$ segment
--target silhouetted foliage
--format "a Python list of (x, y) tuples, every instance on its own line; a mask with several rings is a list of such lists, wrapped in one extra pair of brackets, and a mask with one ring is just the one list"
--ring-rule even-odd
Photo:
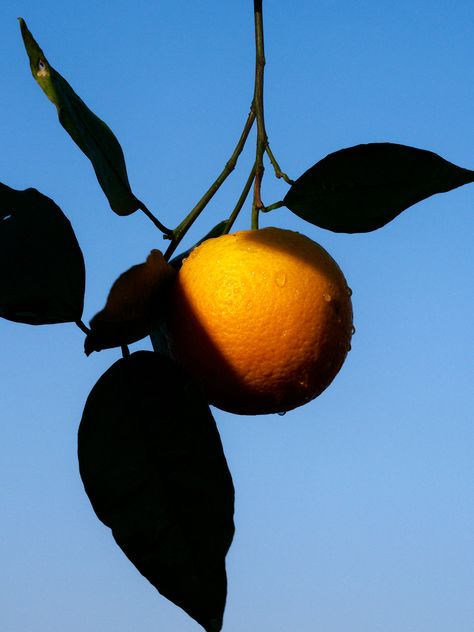
[(74, 91), (67, 81), (50, 65), (41, 49), (28, 29), (25, 21), (20, 18), (21, 33), (30, 62), (31, 71), (34, 78), (57, 109), (59, 121), (82, 151), (91, 161), (100, 185), (108, 199), (112, 209), (119, 215), (129, 215), (139, 208), (140, 203), (132, 193), (128, 179), (123, 151), (116, 137), (107, 125), (93, 113)]
[(457, 166), (430, 151), (392, 143), (372, 143), (340, 150), (327, 156), (304, 173), (291, 187), (284, 199), (284, 204), (298, 216), (315, 225), (337, 232), (355, 233), (373, 231), (385, 225), (410, 206), (432, 195), (451, 190), (474, 180), (474, 172)]
[[(294, 182), (279, 167), (269, 144), (264, 118), (263, 95), (265, 59), (263, 29), (262, 0), (254, 0), (256, 65), (252, 104), (237, 144), (218, 177), (174, 229), (166, 228), (135, 196), (130, 188), (123, 151), (111, 129), (87, 107), (69, 84), (50, 64), (21, 17), (21, 31), (34, 79), (56, 107), (60, 123), (92, 163), (100, 186), (117, 215), (128, 215), (140, 208), (170, 242), (164, 254), (154, 249), (146, 261), (127, 270), (113, 284), (104, 308), (90, 320), (90, 330), (81, 322), (85, 284), (84, 259), (69, 221), (54, 202), (34, 189), (18, 191), (0, 183), (0, 315), (9, 320), (36, 325), (73, 321), (86, 333), (85, 353), (120, 346), (126, 356), (126, 345), (150, 335), (155, 352), (140, 351), (116, 362), (97, 382), (87, 400), (79, 429), (78, 444), (79, 467), (84, 485), (96, 514), (112, 531), (115, 540), (139, 571), (165, 596), (187, 612), (209, 632), (221, 631), (227, 588), (225, 558), (233, 538), (234, 488), (215, 423), (208, 405), (191, 381), (168, 356), (165, 315), (169, 289), (190, 249), (171, 259), (182, 239), (236, 166), (255, 122), (257, 127), (255, 158), (242, 191), (228, 216), (195, 244), (228, 233), (252, 190), (251, 228), (259, 229), (259, 213), (284, 206), (309, 223), (337, 232), (354, 233), (372, 231), (384, 226), (408, 207), (428, 197), (474, 181), (474, 172), (454, 165), (432, 152), (393, 143), (372, 143), (339, 150), (325, 157)], [(276, 176), (292, 186), (283, 200), (264, 207), (261, 194), (265, 154), (269, 158)]]
[(94, 351), (130, 344), (139, 340), (150, 334), (159, 324), (167, 303), (167, 293), (175, 274), (174, 268), (165, 261), (161, 252), (157, 250), (152, 250), (145, 263), (136, 265), (125, 272), (115, 281), (109, 293), (105, 307), (93, 317), (90, 323), (91, 330), (85, 340), (85, 351), (88, 356)]
[(183, 609), (209, 632), (216, 632), (221, 629), (226, 596), (225, 556), (233, 538), (234, 489), (216, 426), (208, 406), (188, 379), (170, 359), (154, 352), (140, 351), (115, 363), (98, 381), (87, 400), (79, 430), (78, 449), (80, 470), (86, 491), (99, 518), (111, 528), (115, 539), (126, 555), (144, 576), (165, 596)]
[(32, 188), (20, 192), (0, 183), (0, 316), (12, 321), (35, 325), (78, 321), (82, 315), (85, 287), (85, 270), (83, 256), (70, 223), (59, 207), (49, 198)]

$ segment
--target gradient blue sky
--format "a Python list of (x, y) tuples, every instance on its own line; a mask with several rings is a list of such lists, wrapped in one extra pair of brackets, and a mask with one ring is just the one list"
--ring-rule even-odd
[[(336, 235), (307, 225), (283, 208), (263, 218), (262, 223), (303, 231), (328, 249), (342, 267), (353, 290), (356, 333), (348, 360), (332, 386), (319, 399), (285, 416), (239, 417), (214, 411), (236, 487), (236, 536), (228, 558), (229, 594), (223, 632), (447, 632), (471, 632), (474, 626), (473, 379), (473, 223), (474, 189), (472, 185), (418, 204), (381, 231), (363, 235)], [(114, 130), (124, 149), (133, 190), (167, 225), (174, 225), (194, 204), (227, 161), (249, 110), (253, 81), (252, 2), (118, 0), (114, 3), (4, 0), (0, 8), (2, 60), (0, 180), (13, 188), (35, 187), (55, 200), (71, 220), (85, 255), (88, 272), (85, 321), (101, 308), (113, 279), (164, 242), (144, 216), (118, 217), (110, 211), (89, 163), (58, 124), (54, 110), (31, 77), (16, 18), (23, 16), (50, 60), (89, 105)], [(33, 327), (0, 321), (0, 381), (0, 627), (3, 632), (193, 632), (201, 628), (161, 596), (132, 567), (92, 511), (78, 476), (75, 435), (85, 400), (96, 379), (120, 356), (115, 349), (85, 358), (82, 333), (72, 325)], [(462, 166), (474, 168), (474, 5), (471, 0), (289, 1), (264, 1), (267, 58), (266, 115), (271, 145), (283, 168), (294, 178), (331, 151), (363, 142), (387, 140), (429, 149)], [(186, 247), (229, 213), (246, 178), (253, 154), (253, 138), (237, 169), (185, 242)], [(287, 188), (267, 170), (263, 190), (266, 204), (280, 200)], [(248, 207), (237, 227), (249, 225)]]

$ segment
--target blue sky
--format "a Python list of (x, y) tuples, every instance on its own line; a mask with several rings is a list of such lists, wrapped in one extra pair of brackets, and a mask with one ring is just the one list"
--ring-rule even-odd
[[(472, 253), (474, 190), (473, 185), (420, 202), (382, 230), (363, 235), (337, 235), (312, 227), (282, 208), (263, 218), (262, 223), (300, 230), (323, 245), (341, 265), (352, 288), (356, 331), (348, 360), (331, 387), (317, 400), (284, 416), (240, 417), (214, 411), (236, 488), (236, 536), (228, 558), (229, 594), (223, 631), (376, 632), (471, 632), (474, 619), (473, 390), (473, 264)], [(214, 179), (230, 155), (246, 117), (252, 96), (254, 51), (251, 2), (153, 2), (118, 0), (111, 10), (105, 2), (5, 1), (0, 9), (3, 87), (0, 98), (2, 141), (0, 181), (16, 189), (35, 187), (55, 200), (71, 220), (85, 256), (87, 268), (86, 322), (103, 306), (110, 285), (122, 271), (144, 260), (150, 249), (164, 246), (160, 236), (144, 216), (118, 217), (111, 212), (88, 162), (59, 125), (53, 108), (32, 80), (16, 17), (23, 16), (48, 57), (92, 109), (111, 126), (123, 146), (133, 191), (168, 225), (177, 224)], [(192, 632), (200, 627), (161, 596), (131, 566), (92, 511), (78, 475), (75, 438), (85, 399), (96, 380), (119, 356), (116, 349), (84, 357), (82, 333), (72, 325), (32, 327), (1, 320), (0, 518), (0, 627), (5, 632), (109, 632), (142, 631)], [(329, 152), (363, 142), (392, 141), (432, 150), (454, 163), (474, 169), (474, 4), (465, 0), (264, 2), (267, 62), (265, 106), (270, 143), (282, 167), (293, 179)], [(253, 137), (238, 168), (184, 242), (187, 247), (230, 212), (248, 174), (253, 152)], [(267, 205), (281, 198), (288, 188), (267, 169), (262, 192)], [(247, 206), (237, 227), (248, 228), (250, 214)]]

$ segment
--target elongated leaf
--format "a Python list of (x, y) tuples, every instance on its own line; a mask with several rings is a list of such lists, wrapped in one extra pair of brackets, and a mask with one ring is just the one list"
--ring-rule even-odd
[(85, 285), (85, 272), (83, 256), (70, 223), (58, 206), (49, 198), (32, 188), (20, 192), (0, 183), (0, 316), (12, 321), (36, 325), (66, 322), (79, 320), (82, 314)]
[(398, 144), (386, 143), (373, 143), (343, 149), (327, 156), (304, 173), (292, 186), (284, 199), (284, 204), (298, 216), (315, 225), (337, 232), (352, 233), (373, 231), (385, 225), (410, 206), (437, 193), (445, 192), (474, 181), (474, 172), (454, 165), (433, 152)]
[(168, 290), (176, 274), (175, 269), (168, 264), (159, 250), (152, 250), (145, 263), (135, 265), (120, 276), (114, 283), (109, 293), (105, 307), (93, 317), (90, 323), (91, 330), (85, 341), (85, 351), (87, 355), (94, 351), (133, 343), (147, 336), (152, 330), (158, 326), (166, 305)]
[(107, 125), (93, 113), (74, 91), (67, 81), (50, 65), (41, 49), (28, 29), (24, 20), (20, 18), (21, 32), (30, 63), (30, 67), (34, 78), (57, 109), (59, 121), (82, 151), (91, 161), (99, 183), (108, 199), (111, 208), (119, 215), (127, 215), (133, 213), (141, 204), (132, 193), (128, 179), (123, 151), (116, 137)]
[(189, 381), (170, 359), (153, 352), (141, 351), (115, 363), (99, 380), (88, 397), (79, 430), (78, 451), (81, 477), (96, 514), (112, 531), (115, 540), (138, 570), (166, 597), (182, 608), (209, 632), (218, 632), (221, 628), (226, 596), (225, 557), (233, 538), (233, 486), (216, 426), (208, 406)]

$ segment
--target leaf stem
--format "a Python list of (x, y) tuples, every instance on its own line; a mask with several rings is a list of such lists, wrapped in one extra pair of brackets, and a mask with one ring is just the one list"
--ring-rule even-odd
[(284, 206), (284, 202), (283, 201), (279, 201), (277, 202), (272, 204), (268, 206), (262, 208), (261, 211), (262, 212), (266, 213), (276, 209), (280, 208)]
[(87, 335), (89, 334), (91, 330), (85, 325), (83, 321), (79, 319), (80, 320), (75, 321), (76, 326), (84, 333)]
[(173, 235), (173, 231), (162, 224), (141, 201), (140, 203), (139, 210), (141, 210), (152, 222), (164, 235), (165, 238), (171, 239)]
[(181, 223), (177, 227), (173, 232), (172, 240), (165, 253), (165, 259), (168, 261), (182, 239), (191, 226), (230, 174), (235, 168), (239, 157), (244, 147), (256, 117), (253, 105), (252, 106), (238, 142), (230, 158), (217, 178), (209, 188), (204, 195)]

